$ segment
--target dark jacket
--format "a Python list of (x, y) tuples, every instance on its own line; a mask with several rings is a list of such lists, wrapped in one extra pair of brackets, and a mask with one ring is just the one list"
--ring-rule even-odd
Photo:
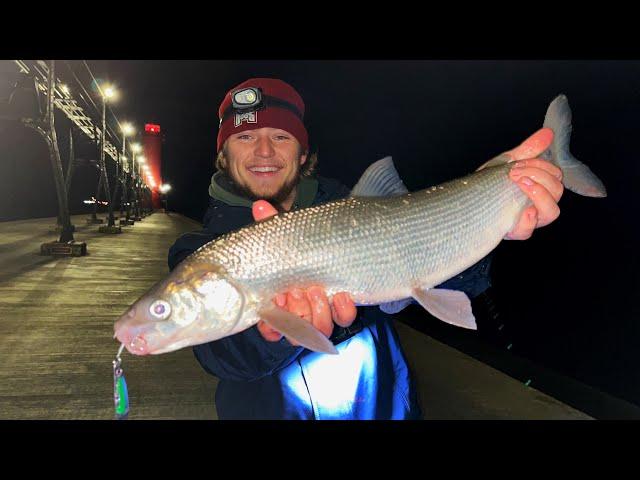
[[(277, 342), (266, 342), (255, 326), (237, 334), (193, 347), (196, 358), (205, 370), (220, 379), (216, 394), (216, 406), (219, 419), (413, 419), (422, 418), (414, 386), (391, 316), (376, 307), (358, 307), (357, 319), (349, 330), (335, 325), (331, 338), (340, 355), (327, 355), (292, 346), (285, 338)], [(227, 177), (218, 173), (213, 177), (210, 189), (210, 204), (204, 218), (204, 230), (182, 235), (169, 250), (169, 264), (170, 270), (199, 247), (221, 235), (252, 223), (251, 201), (241, 197)], [(345, 197), (350, 190), (334, 180), (319, 177), (315, 179), (302, 179), (293, 208), (301, 208)], [(443, 287), (461, 290), (474, 297), (489, 287), (488, 258), (445, 283)]]

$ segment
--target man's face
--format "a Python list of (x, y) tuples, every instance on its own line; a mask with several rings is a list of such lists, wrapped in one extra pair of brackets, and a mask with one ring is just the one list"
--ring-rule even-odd
[(295, 137), (284, 130), (267, 127), (253, 130), (246, 130), (230, 136), (227, 141), (224, 150), (228, 165), (228, 173), (236, 184), (252, 199), (264, 199), (276, 204), (280, 204), (291, 198), (294, 187), (299, 181), (301, 165), (306, 161), (307, 156), (301, 154), (301, 146)]

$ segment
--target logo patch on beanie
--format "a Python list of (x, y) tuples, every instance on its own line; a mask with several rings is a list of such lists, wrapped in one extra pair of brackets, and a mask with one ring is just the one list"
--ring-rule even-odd
[(235, 127), (241, 126), (240, 125), (244, 122), (245, 122), (249, 124), (253, 124), (257, 123), (257, 112), (253, 111), (255, 112), (249, 112), (241, 114), (235, 114), (235, 123), (234, 121)]

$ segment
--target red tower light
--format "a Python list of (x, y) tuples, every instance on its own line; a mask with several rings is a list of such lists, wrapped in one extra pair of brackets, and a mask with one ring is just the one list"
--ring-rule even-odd
[(154, 208), (161, 208), (161, 201), (158, 189), (162, 182), (161, 168), (162, 146), (161, 126), (156, 124), (146, 123), (142, 138), (143, 150), (148, 168), (145, 177), (146, 182), (152, 192), (152, 200)]

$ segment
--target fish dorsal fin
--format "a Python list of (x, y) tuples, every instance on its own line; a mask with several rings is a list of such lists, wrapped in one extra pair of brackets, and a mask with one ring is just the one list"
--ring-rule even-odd
[(470, 300), (464, 292), (444, 289), (427, 289), (415, 288), (412, 293), (414, 298), (430, 313), (435, 317), (447, 323), (464, 328), (476, 330), (477, 328), (474, 316), (472, 312)]
[(260, 318), (270, 326), (309, 350), (331, 354), (337, 354), (338, 352), (333, 344), (318, 330), (310, 323), (300, 317), (278, 307), (271, 306), (259, 311)]
[(377, 161), (368, 167), (352, 190), (350, 196), (354, 197), (393, 196), (408, 193), (408, 190), (400, 178), (398, 173), (394, 166), (391, 155)]

